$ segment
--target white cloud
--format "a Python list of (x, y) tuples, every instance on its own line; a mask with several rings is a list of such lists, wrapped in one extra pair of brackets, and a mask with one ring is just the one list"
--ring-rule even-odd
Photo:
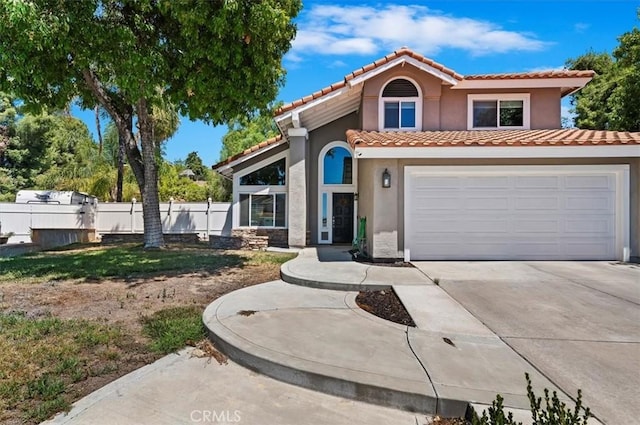
[(434, 55), (442, 49), (459, 49), (467, 52), (474, 56), (515, 51), (534, 51), (544, 49), (548, 43), (539, 40), (533, 34), (505, 30), (496, 23), (468, 18), (448, 16), (423, 6), (413, 5), (385, 5), (377, 8), (365, 6), (321, 6), (314, 6), (302, 15), (298, 25), (298, 34), (293, 43), (293, 52), (300, 57), (308, 55), (367, 55), (394, 50), (406, 46), (426, 55)]
[(583, 33), (590, 28), (590, 24), (580, 22), (575, 24), (574, 25), (574, 31), (578, 33)]
[(339, 68), (347, 66), (347, 65), (344, 61), (340, 60), (336, 60), (332, 62), (331, 63), (329, 66), (331, 68)]

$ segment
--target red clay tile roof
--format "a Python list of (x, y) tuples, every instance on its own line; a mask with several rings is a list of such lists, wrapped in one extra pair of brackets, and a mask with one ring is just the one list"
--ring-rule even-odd
[(217, 169), (238, 159), (244, 156), (279, 142), (282, 140), (282, 135), (277, 135), (249, 148), (218, 163), (212, 166), (212, 169)]
[(518, 73), (490, 74), (468, 75), (463, 78), (466, 80), (495, 80), (518, 79), (535, 79), (558, 78), (569, 78), (592, 77), (596, 75), (595, 71), (589, 70), (551, 70), (547, 71), (530, 72)]
[(274, 112), (276, 116), (321, 97), (327, 94), (345, 87), (349, 81), (367, 72), (377, 68), (402, 56), (408, 56), (432, 67), (458, 80), (462, 80), (464, 77), (452, 70), (430, 59), (407, 48), (402, 48), (374, 62), (364, 66), (352, 72), (344, 77), (343, 81), (337, 82), (333, 84), (315, 92), (310, 95), (284, 105)]
[(503, 130), (475, 131), (435, 131), (413, 132), (386, 132), (351, 130), (347, 130), (346, 134), (348, 143), (353, 147), (450, 147), (457, 146), (461, 147), (470, 146), (565, 146), (569, 145), (582, 146), (605, 145), (640, 145), (640, 132), (624, 132), (572, 129), (556, 129), (554, 130)]

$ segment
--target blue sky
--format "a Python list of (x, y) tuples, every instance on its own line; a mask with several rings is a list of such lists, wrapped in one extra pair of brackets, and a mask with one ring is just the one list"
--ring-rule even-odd
[[(292, 48), (283, 60), (288, 75), (277, 99), (288, 103), (342, 79), (348, 73), (401, 47), (406, 46), (462, 74), (516, 72), (562, 68), (568, 58), (576, 57), (590, 50), (611, 52), (618, 44), (617, 37), (639, 24), (636, 13), (640, 2), (629, 0), (548, 0), (526, 1), (473, 0), (373, 2), (364, 0), (333, 2), (307, 0), (297, 20), (298, 32)], [(207, 166), (218, 162), (222, 136), (226, 133), (226, 126), (216, 127), (183, 119), (177, 134), (166, 143), (166, 158), (171, 161), (185, 158), (190, 151), (197, 151)], [(75, 110), (74, 114), (86, 121), (92, 134), (96, 135), (93, 112)], [(563, 111), (567, 114), (568, 102), (564, 102)]]

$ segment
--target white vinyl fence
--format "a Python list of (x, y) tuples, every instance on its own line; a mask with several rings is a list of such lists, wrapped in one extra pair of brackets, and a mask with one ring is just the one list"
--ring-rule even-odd
[[(50, 229), (96, 229), (97, 234), (112, 233), (143, 233), (142, 203), (132, 202), (130, 203), (99, 203), (96, 207), (89, 205), (57, 205), (0, 203), (0, 233), (14, 232), (8, 243), (30, 242), (31, 228)], [(231, 209), (229, 203), (214, 203), (209, 201), (204, 203), (185, 203), (171, 202), (159, 204), (164, 233), (198, 233), (201, 239), (208, 239), (208, 235), (229, 235), (231, 231)]]

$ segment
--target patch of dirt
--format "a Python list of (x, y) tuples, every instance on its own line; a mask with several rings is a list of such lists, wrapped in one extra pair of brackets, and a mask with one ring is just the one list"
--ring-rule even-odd
[[(151, 352), (148, 346), (149, 340), (142, 332), (140, 318), (170, 307), (193, 306), (203, 309), (218, 297), (238, 289), (280, 278), (280, 265), (266, 263), (225, 268), (214, 275), (203, 273), (184, 274), (177, 276), (160, 276), (123, 280), (97, 280), (89, 282), (69, 281), (53, 281), (37, 284), (0, 283), (0, 313), (22, 312), (28, 317), (37, 318), (51, 316), (63, 319), (86, 319), (120, 327), (123, 333), (121, 355), (109, 363), (113, 371), (92, 376), (71, 385), (70, 391), (75, 401), (124, 375), (156, 360), (162, 356)], [(204, 342), (194, 342), (199, 354), (213, 357), (219, 363), (224, 363), (227, 359), (211, 345)], [(23, 423), (16, 410), (3, 419), (3, 423), (14, 424)]]
[(387, 267), (401, 267), (414, 268), (413, 264), (401, 260), (393, 261), (375, 261), (371, 258), (363, 254), (359, 251), (355, 250), (351, 250), (350, 252), (354, 261), (364, 264), (376, 266)]
[(464, 419), (460, 418), (442, 418), (438, 416), (434, 417), (431, 421), (426, 423), (425, 425), (471, 425), (469, 424), (471, 423)]
[(79, 319), (98, 320), (110, 324), (119, 324), (138, 335), (142, 328), (139, 318), (169, 307), (192, 305), (203, 308), (222, 295), (241, 288), (273, 280), (279, 279), (279, 264), (260, 264), (241, 267), (228, 268), (215, 275), (194, 273), (175, 276), (160, 276), (127, 280), (97, 280), (92, 282), (52, 281), (39, 284), (19, 284), (3, 283), (0, 287), (0, 313), (23, 312), (29, 317), (42, 317), (50, 315), (65, 319)]
[(392, 289), (376, 291), (368, 291), (360, 292), (356, 298), (356, 302), (360, 308), (378, 317), (403, 325), (414, 327), (416, 326), (413, 320), (395, 293)]

